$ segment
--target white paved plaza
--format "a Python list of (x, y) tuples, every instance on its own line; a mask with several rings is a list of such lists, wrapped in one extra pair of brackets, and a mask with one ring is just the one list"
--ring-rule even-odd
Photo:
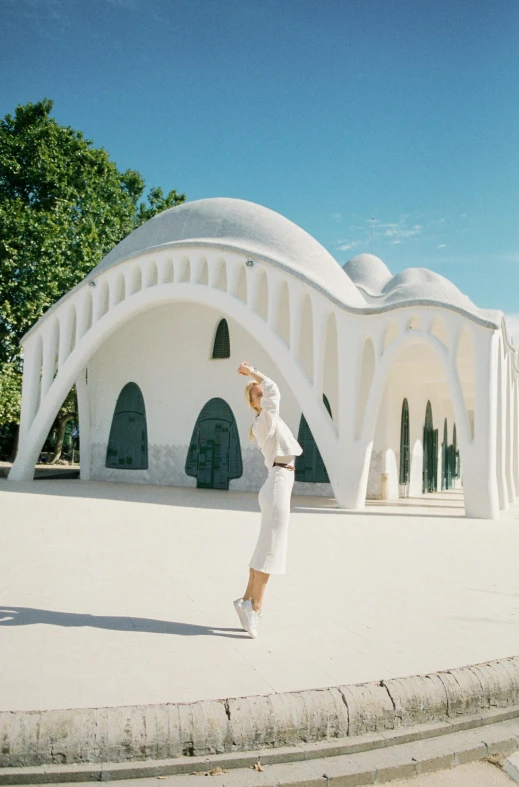
[(192, 701), (296, 690), (387, 679), (467, 665), (519, 653), (519, 506), (494, 521), (464, 519), (461, 493), (453, 492), (412, 501), (400, 506), (373, 504), (361, 513), (338, 510), (330, 499), (299, 497), (293, 498), (288, 575), (270, 579), (260, 640), (250, 640), (239, 628), (232, 600), (242, 593), (259, 523), (257, 494), (60, 480), (13, 484), (0, 479), (0, 710), (27, 710)]

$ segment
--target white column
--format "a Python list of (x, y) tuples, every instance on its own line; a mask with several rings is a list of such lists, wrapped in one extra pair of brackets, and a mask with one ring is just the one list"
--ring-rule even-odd
[(322, 398), (323, 391), (324, 369), (324, 364), (326, 344), (326, 336), (329, 314), (323, 296), (311, 297), (313, 320), (313, 378), (314, 390), (318, 399)]
[(275, 332), (278, 318), (279, 306), (282, 282), (279, 276), (271, 268), (267, 272), (268, 294), (267, 325), (270, 329)]
[(79, 428), (80, 440), (80, 476), (81, 480), (89, 480), (91, 471), (91, 426), (90, 403), (86, 369), (83, 369), (76, 381), (76, 387), (78, 402)]
[[(251, 311), (256, 312), (257, 310), (259, 290), (259, 284), (261, 277), (262, 270), (257, 263), (252, 267), (247, 268), (247, 305)], [(237, 274), (237, 265), (228, 264), (227, 272), (228, 280), (228, 292), (234, 295), (236, 283), (238, 279)]]
[(76, 345), (87, 332), (91, 326), (92, 310), (92, 296), (90, 291), (91, 287), (85, 287), (82, 292), (78, 303), (77, 310), (76, 339)]
[(290, 319), (290, 352), (293, 358), (297, 359), (299, 355), (299, 348), (301, 331), (302, 313), (302, 297), (303, 293), (300, 283), (289, 278), (288, 284), (289, 288)]
[(499, 508), (506, 511), (509, 507), (509, 503), (506, 479), (506, 373), (504, 356), (502, 345), (500, 344), (498, 353), (497, 394), (497, 432), (496, 436), (497, 446), (497, 480), (499, 503)]
[(466, 516), (470, 517), (495, 519), (499, 516), (499, 503), (497, 483), (497, 438), (498, 420), (497, 416), (498, 394), (498, 368), (499, 336), (497, 332), (478, 326), (473, 326), (473, 330), (477, 332), (474, 338), (478, 350), (474, 358), (475, 375), (474, 386), (474, 440), (460, 440), (460, 448), (463, 471), (463, 481)]
[(231, 295), (235, 295), (238, 288), (238, 283), (240, 278), (240, 274), (245, 267), (245, 263), (241, 261), (232, 260), (228, 257), (226, 257), (225, 262), (227, 270), (227, 292)]
[(39, 333), (30, 337), (24, 345), (23, 353), (24, 357), (20, 428), (19, 441), (19, 445), (24, 443), (38, 410), (40, 399), (41, 369), (42, 363), (42, 341)]
[(75, 306), (71, 305), (66, 311), (63, 317), (59, 321), (59, 342), (58, 365), (58, 370), (64, 364), (71, 350), (73, 343), (73, 339), (72, 332), (74, 323), (75, 311)]
[(41, 385), (41, 400), (42, 402), (49, 389), (53, 381), (56, 368), (56, 361), (58, 350), (58, 340), (59, 336), (57, 319), (51, 319), (50, 324), (46, 326), (42, 332), (43, 348), (42, 374)]
[(360, 509), (364, 507), (372, 445), (372, 439), (355, 440), (355, 426), (356, 402), (363, 346), (363, 337), (348, 315), (337, 313), (338, 366), (338, 411), (337, 415), (338, 433), (337, 454), (335, 463), (328, 470), (339, 508)]
[(512, 394), (512, 381), (511, 358), (510, 353), (507, 351), (505, 355), (505, 387), (506, 407), (505, 430), (505, 470), (508, 498), (511, 504), (515, 502), (516, 498), (516, 492), (513, 471), (513, 434), (514, 424)]

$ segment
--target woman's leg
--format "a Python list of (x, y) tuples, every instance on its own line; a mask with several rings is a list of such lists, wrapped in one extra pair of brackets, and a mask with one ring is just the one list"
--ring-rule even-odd
[(251, 599), (253, 595), (254, 581), (255, 570), (251, 568), (249, 570), (249, 577), (247, 587), (245, 592), (243, 596), (243, 601)]
[(261, 613), (264, 595), (270, 574), (263, 572), (253, 570), (254, 576), (254, 581), (252, 593), (252, 607), (256, 612)]

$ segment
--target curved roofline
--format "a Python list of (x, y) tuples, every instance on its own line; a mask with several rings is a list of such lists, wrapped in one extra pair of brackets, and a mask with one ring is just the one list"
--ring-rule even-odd
[(456, 305), (429, 299), (420, 299), (391, 303), (379, 306), (371, 305), (367, 303), (365, 307), (353, 307), (340, 299), (300, 271), (296, 271), (292, 266), (261, 253), (254, 253), (241, 247), (212, 239), (206, 241), (202, 240), (188, 241), (190, 240), (175, 241), (132, 253), (116, 262), (108, 270), (98, 270), (94, 269), (80, 282), (47, 310), (23, 337), (20, 341), (22, 345), (31, 334), (36, 330), (40, 323), (47, 319), (62, 303), (91, 281), (126, 263), (130, 260), (156, 253), (169, 249), (213, 249), (235, 253), (241, 253), (248, 257), (278, 268), (288, 275), (292, 276), (305, 283), (320, 293), (338, 307), (348, 313), (369, 316), (419, 306), (443, 308), (466, 317), (472, 322), (486, 328), (497, 329), (501, 327), (500, 321), (495, 321), (481, 317)]

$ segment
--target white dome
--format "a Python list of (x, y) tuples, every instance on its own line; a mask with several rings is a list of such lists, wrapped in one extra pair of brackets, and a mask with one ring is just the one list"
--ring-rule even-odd
[(194, 245), (220, 247), (242, 252), (253, 257), (257, 255), (275, 263), (280, 263), (307, 278), (349, 306), (361, 308), (366, 306), (365, 300), (328, 251), (311, 236), (291, 221), (268, 208), (246, 201), (227, 198), (212, 198), (185, 203), (158, 214), (133, 232), (116, 246), (86, 278), (91, 279), (119, 262), (150, 250), (171, 246)]
[(378, 295), (386, 284), (391, 280), (392, 274), (383, 261), (375, 255), (367, 253), (363, 253), (352, 258), (343, 266), (343, 269), (355, 284), (363, 289), (369, 294)]
[(452, 305), (467, 310), (476, 311), (475, 305), (451, 282), (446, 278), (435, 272), (425, 268), (409, 268), (403, 270), (393, 277), (382, 290), (385, 303), (392, 303), (404, 301), (433, 301)]

